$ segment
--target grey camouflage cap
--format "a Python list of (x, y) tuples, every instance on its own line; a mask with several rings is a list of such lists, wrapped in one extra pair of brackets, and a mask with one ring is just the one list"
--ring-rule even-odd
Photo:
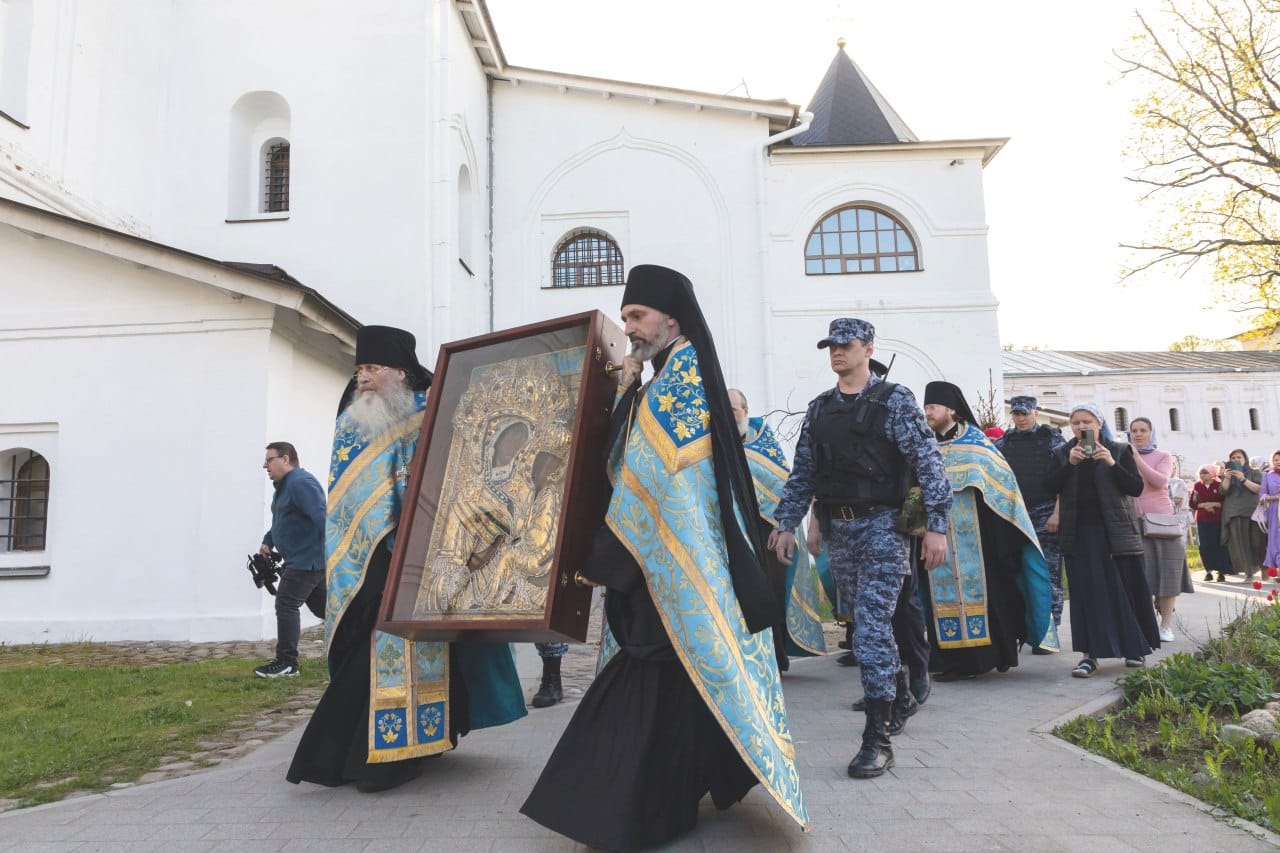
[(1028, 414), (1037, 409), (1037, 398), (1033, 396), (1024, 396), (1015, 396), (1011, 398), (1010, 408), (1012, 413)]
[(869, 322), (860, 319), (847, 317), (834, 319), (830, 324), (828, 336), (817, 343), (817, 348), (825, 348), (835, 345), (846, 345), (856, 339), (868, 344), (874, 343), (875, 331), (874, 326)]

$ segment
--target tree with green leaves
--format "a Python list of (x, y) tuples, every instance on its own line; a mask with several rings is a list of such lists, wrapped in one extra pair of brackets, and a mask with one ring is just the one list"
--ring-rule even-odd
[(1220, 300), (1249, 315), (1255, 328), (1271, 328), (1280, 323), (1280, 152), (1277, 147), (1280, 124), (1280, 0), (1171, 0), (1156, 14), (1137, 14), (1138, 30), (1129, 47), (1117, 53), (1125, 76), (1142, 79), (1147, 94), (1134, 106), (1138, 129), (1130, 148), (1144, 163), (1130, 179), (1149, 188), (1146, 198), (1163, 203), (1160, 216), (1142, 242), (1125, 246), (1138, 252), (1128, 275), (1167, 263), (1188, 268), (1201, 261), (1210, 264)]

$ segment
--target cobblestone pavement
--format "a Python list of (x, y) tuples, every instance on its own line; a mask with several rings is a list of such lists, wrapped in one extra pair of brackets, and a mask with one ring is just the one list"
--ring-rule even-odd
[[(721, 813), (705, 802), (696, 831), (663, 848), (669, 851), (1007, 850), (1064, 851), (1248, 851), (1280, 848), (1277, 836), (1218, 814), (1204, 804), (1066, 744), (1050, 734), (1055, 724), (1082, 712), (1098, 712), (1119, 697), (1113, 680), (1126, 670), (1117, 662), (1105, 661), (1098, 677), (1081, 681), (1068, 675), (1078, 656), (1068, 652), (1054, 656), (1024, 656), (1010, 673), (937, 686), (928, 703), (894, 742), (898, 764), (879, 780), (854, 781), (844, 774), (862, 723), (847, 707), (858, 692), (857, 670), (835, 665), (834, 656), (796, 660), (783, 682), (811, 828), (803, 834), (757, 786), (740, 805)], [(0, 853), (15, 851), (322, 851), (569, 851), (586, 849), (549, 832), (517, 812), (576, 704), (568, 701), (508, 726), (474, 732), (413, 782), (381, 795), (284, 783), (283, 776), (299, 737), (300, 725), (235, 760), (186, 776), (0, 815)], [(1178, 599), (1179, 640), (1159, 654), (1188, 649), (1239, 611), (1244, 591), (1197, 583), (1198, 594)], [(595, 663), (592, 647), (576, 646), (564, 664), (577, 696)], [(529, 697), (536, 688), (539, 668), (531, 645), (521, 644), (516, 660)]]

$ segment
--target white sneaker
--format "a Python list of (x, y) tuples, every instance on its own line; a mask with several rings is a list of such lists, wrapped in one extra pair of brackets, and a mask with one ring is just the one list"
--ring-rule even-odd
[(1167, 626), (1159, 626), (1159, 637), (1162, 643), (1173, 642), (1175, 639), (1173, 629)]

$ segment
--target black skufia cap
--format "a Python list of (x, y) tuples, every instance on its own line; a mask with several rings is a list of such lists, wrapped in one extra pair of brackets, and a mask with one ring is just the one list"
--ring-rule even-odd
[(933, 381), (926, 384), (923, 405), (933, 404), (945, 406), (955, 411), (958, 419), (970, 424), (977, 424), (977, 419), (973, 414), (960, 388), (952, 383), (944, 381)]
[[(411, 332), (393, 327), (372, 325), (361, 327), (357, 332), (355, 364), (376, 364), (404, 370), (411, 389), (419, 391), (428, 389), (432, 380), (432, 372), (419, 363), (416, 353), (416, 339)], [(338, 410), (339, 416), (352, 401), (356, 388), (354, 376), (348, 383), (340, 399)]]
[(416, 353), (416, 340), (413, 334), (405, 330), (387, 326), (370, 325), (360, 328), (357, 332), (355, 363), (381, 365), (404, 370), (414, 390), (422, 390), (429, 386), (432, 376), (431, 372), (419, 363)]

